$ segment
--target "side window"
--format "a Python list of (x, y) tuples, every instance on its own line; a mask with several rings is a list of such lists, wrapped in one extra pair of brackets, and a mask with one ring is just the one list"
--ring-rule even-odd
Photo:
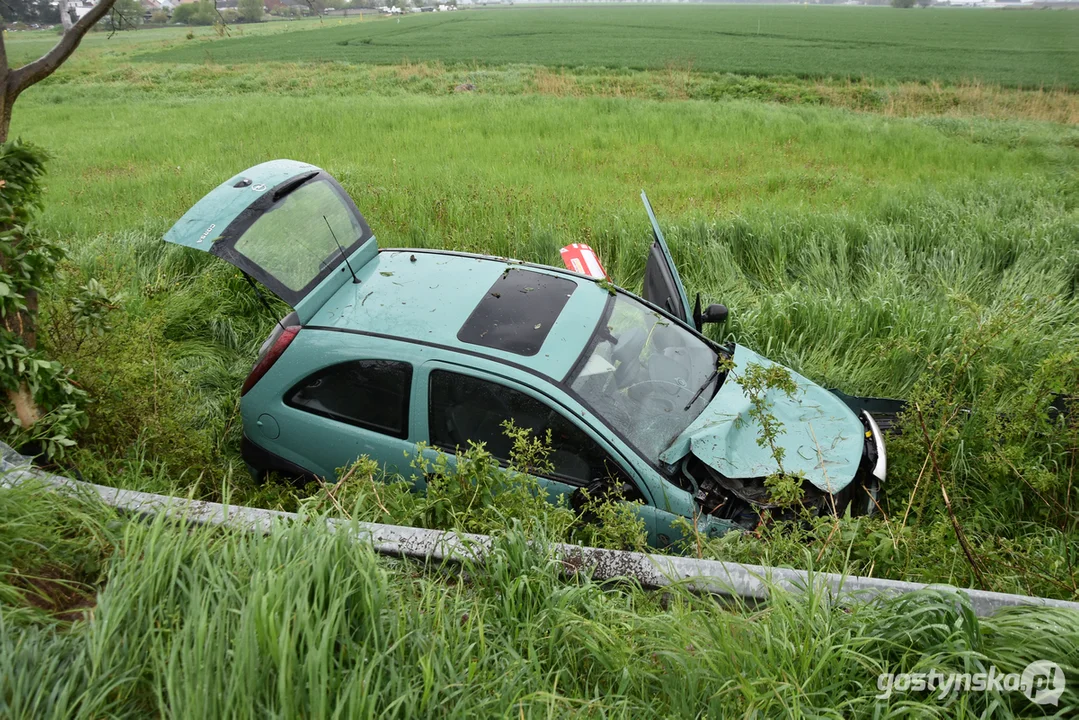
[(543, 436), (550, 428), (553, 448), (551, 459), (555, 467), (552, 477), (570, 484), (583, 486), (595, 479), (612, 476), (624, 479), (624, 474), (615, 462), (583, 431), (559, 413), (532, 397), (495, 383), (437, 369), (430, 374), (429, 403), (430, 440), (432, 445), (452, 452), (457, 447), (467, 447), (469, 441), (485, 443), (486, 449), (501, 461), (508, 461), (512, 444), (505, 434), (501, 423), (511, 418), (518, 427), (531, 429), (536, 436)]
[(285, 395), (285, 402), (290, 406), (328, 418), (399, 438), (407, 438), (409, 402), (412, 373), (412, 365), (403, 362), (383, 360), (359, 360), (338, 364), (319, 371), (300, 382)]

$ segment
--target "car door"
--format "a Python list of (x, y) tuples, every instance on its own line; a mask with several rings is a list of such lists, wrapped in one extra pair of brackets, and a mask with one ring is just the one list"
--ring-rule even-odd
[(665, 310), (688, 326), (693, 327), (694, 314), (689, 302), (688, 297), (652, 208), (646, 195), (642, 190), (641, 197), (653, 228), (653, 237), (645, 267), (642, 297), (657, 306)]
[(377, 245), (368, 225), (349, 196), (334, 178), (316, 166), (291, 160), (275, 160), (252, 167), (218, 186), (191, 207), (165, 235), (165, 241), (212, 254), (236, 266), (250, 279), (257, 280), (297, 312), (301, 324), (306, 324), (323, 303), (344, 283), (355, 279), (354, 273), (377, 255)]
[(655, 539), (655, 514), (650, 497), (643, 492), (640, 476), (618, 457), (618, 453), (558, 403), (534, 389), (493, 374), (440, 361), (427, 363), (428, 378), (426, 385), (429, 440), (432, 447), (451, 455), (460, 447), (467, 447), (469, 441), (484, 442), (487, 450), (504, 463), (509, 460), (511, 444), (503, 431), (502, 422), (508, 419), (540, 436), (551, 430), (554, 472), (536, 477), (554, 503), (561, 495), (567, 499), (577, 490), (600, 478), (628, 484), (627, 498), (644, 521), (651, 541)]

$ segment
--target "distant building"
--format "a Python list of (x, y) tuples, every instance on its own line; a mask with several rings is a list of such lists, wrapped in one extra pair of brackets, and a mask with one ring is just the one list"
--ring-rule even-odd
[[(66, 5), (66, 12), (71, 19), (72, 23), (77, 22), (84, 16), (97, 4), (95, 0), (70, 0)], [(63, 4), (61, 1), (61, 12), (64, 12)]]

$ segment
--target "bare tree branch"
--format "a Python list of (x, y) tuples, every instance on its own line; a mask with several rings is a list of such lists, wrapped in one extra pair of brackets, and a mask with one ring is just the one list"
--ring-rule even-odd
[(116, 0), (100, 0), (95, 6), (66, 32), (52, 49), (39, 59), (16, 70), (11, 71), (7, 79), (6, 95), (9, 105), (25, 89), (49, 76), (66, 61), (79, 45), (84, 35), (112, 8)]

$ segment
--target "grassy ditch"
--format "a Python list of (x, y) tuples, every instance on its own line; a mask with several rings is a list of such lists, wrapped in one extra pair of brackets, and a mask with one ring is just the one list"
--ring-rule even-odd
[[(804, 535), (776, 532), (692, 548), (704, 554), (1073, 598), (1077, 596), (1076, 427), (1048, 422), (1049, 397), (1076, 387), (1079, 256), (1075, 203), (1077, 156), (1073, 129), (1052, 124), (943, 119), (898, 120), (826, 109), (786, 108), (758, 103), (538, 97), (317, 96), (318, 100), (252, 92), (241, 104), (216, 96), (145, 97), (138, 87), (64, 99), (56, 87), (21, 99), (14, 132), (54, 148), (41, 228), (68, 248), (63, 277), (45, 304), (42, 338), (93, 397), (81, 450), (67, 461), (93, 480), (273, 506), (298, 502), (305, 494), (291, 487), (252, 487), (236, 455), (240, 428), (236, 391), (274, 320), (231, 267), (159, 242), (165, 229), (220, 179), (270, 157), (304, 158), (328, 168), (354, 197), (384, 246), (436, 246), (558, 264), (557, 247), (583, 241), (597, 249), (616, 282), (634, 288), (640, 281), (649, 234), (636, 189), (648, 188), (688, 288), (732, 308), (731, 320), (718, 331), (822, 383), (852, 393), (913, 398), (921, 410), (893, 446), (888, 520), (830, 525)], [(91, 277), (120, 300), (105, 335), (81, 338), (64, 321), (71, 301)]]

